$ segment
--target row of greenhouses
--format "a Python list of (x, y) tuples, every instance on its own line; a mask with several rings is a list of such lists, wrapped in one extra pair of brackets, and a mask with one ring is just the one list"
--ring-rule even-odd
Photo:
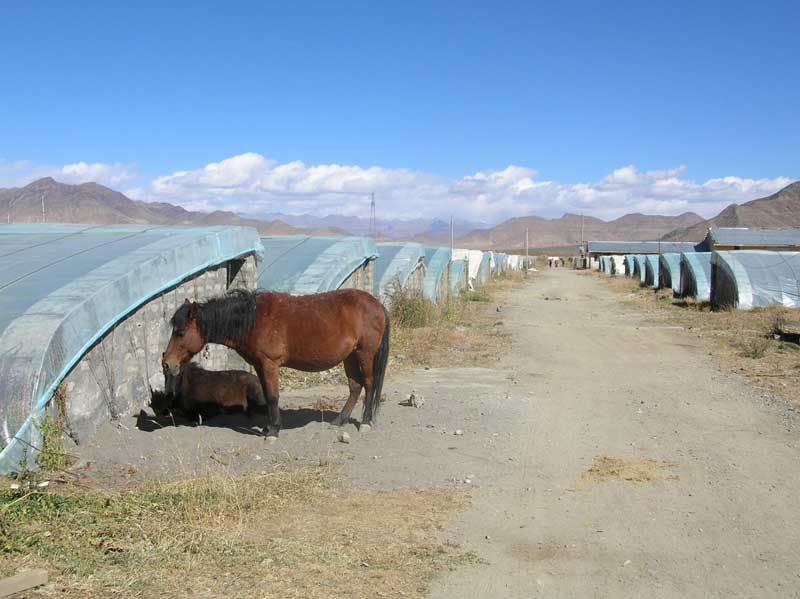
[[(48, 416), (61, 424), (69, 442), (84, 443), (104, 423), (147, 406), (152, 390), (164, 387), (160, 359), (171, 333), (170, 317), (185, 300), (204, 301), (234, 289), (260, 289), (305, 294), (348, 288), (364, 289), (389, 304), (398, 289), (439, 302), (482, 284), (506, 270), (521, 268), (520, 257), (497, 253), (424, 246), (416, 243), (378, 243), (363, 237), (261, 237), (255, 229), (244, 227), (169, 227), (146, 225), (9, 224), (0, 226), (0, 465), (0, 473), (34, 467), (43, 439), (41, 431)], [(197, 357), (203, 366), (217, 370), (246, 367), (236, 353), (211, 344)]]
[[(781, 248), (800, 246), (800, 229), (759, 230), (741, 229), (718, 229), (710, 232), (705, 244), (698, 244), (692, 251), (615, 254), (609, 253), (596, 256), (596, 269), (611, 276), (622, 275), (637, 279), (642, 286), (657, 289), (671, 289), (675, 297), (690, 297), (702, 302), (708, 302), (716, 309), (732, 308), (747, 309), (776, 305), (800, 309), (800, 251), (775, 250), (769, 249), (772, 243)], [(610, 241), (607, 250), (619, 250), (626, 241), (613, 246)], [(748, 246), (747, 240), (756, 240), (757, 248)], [(737, 249), (721, 249), (720, 240), (725, 240), (725, 246)], [(654, 245), (642, 248), (652, 250)]]

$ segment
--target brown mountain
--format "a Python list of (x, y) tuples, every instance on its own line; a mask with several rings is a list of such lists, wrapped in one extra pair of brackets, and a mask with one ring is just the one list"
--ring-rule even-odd
[(263, 235), (305, 234), (310, 235), (346, 235), (346, 231), (331, 227), (308, 229), (293, 227), (279, 220), (271, 221), (243, 218), (231, 212), (217, 211), (210, 213), (195, 212), (167, 203), (150, 203), (132, 200), (123, 194), (96, 183), (86, 183), (78, 185), (63, 184), (48, 177), (33, 182), (22, 188), (0, 189), (0, 220), (4, 217), (9, 222), (41, 222), (43, 201), (45, 210), (45, 221), (52, 222), (105, 224), (122, 224), (137, 223), (144, 224), (210, 226), (216, 225), (249, 226), (256, 228)]
[(678, 241), (699, 241), (704, 239), (709, 227), (731, 227), (776, 228), (800, 227), (800, 181), (791, 184), (772, 195), (754, 200), (740, 205), (734, 204), (729, 205), (714, 218), (686, 227), (678, 228), (664, 236), (663, 240)]
[(666, 233), (680, 227), (688, 227), (704, 220), (692, 211), (676, 216), (628, 214), (611, 221), (606, 221), (594, 217), (584, 216), (582, 225), (580, 215), (568, 214), (556, 219), (549, 219), (533, 216), (510, 219), (490, 229), (475, 231), (457, 240), (460, 247), (490, 249), (520, 249), (524, 247), (525, 229), (529, 230), (529, 244), (531, 248), (543, 248), (575, 246), (581, 241), (581, 227), (583, 240), (650, 240), (657, 239)]

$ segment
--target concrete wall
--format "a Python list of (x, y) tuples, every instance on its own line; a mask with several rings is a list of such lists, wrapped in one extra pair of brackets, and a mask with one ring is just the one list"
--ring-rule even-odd
[[(164, 382), (161, 367), (161, 357), (171, 334), (170, 318), (185, 300), (203, 301), (222, 294), (228, 289), (240, 288), (251, 290), (256, 289), (256, 268), (254, 256), (242, 260), (235, 260), (218, 267), (212, 268), (186, 280), (176, 287), (156, 297), (122, 320), (89, 350), (62, 382), (59, 403), (63, 406), (51, 405), (50, 410), (62, 410), (61, 418), (69, 437), (79, 443), (88, 439), (101, 424), (124, 415), (133, 413), (147, 406), (150, 400), (150, 388), (163, 389)], [(236, 353), (222, 346), (208, 345), (194, 360), (210, 369), (249, 368)]]

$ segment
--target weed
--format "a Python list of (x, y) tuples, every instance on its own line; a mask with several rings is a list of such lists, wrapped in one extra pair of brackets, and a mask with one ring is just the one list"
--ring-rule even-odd
[(482, 288), (479, 289), (466, 291), (461, 297), (462, 297), (464, 301), (475, 302), (489, 302), (492, 300), (491, 296), (486, 289)]
[(432, 302), (424, 298), (419, 294), (400, 288), (392, 295), (391, 302), (390, 316), (392, 323), (396, 326), (410, 328), (419, 328), (428, 325), (434, 318), (434, 313), (437, 309)]
[(59, 421), (51, 417), (49, 413), (45, 412), (43, 419), (37, 424), (41, 437), (41, 446), (36, 458), (36, 463), (39, 470), (46, 472), (53, 472), (63, 469), (67, 464), (67, 457), (64, 449), (61, 425)]

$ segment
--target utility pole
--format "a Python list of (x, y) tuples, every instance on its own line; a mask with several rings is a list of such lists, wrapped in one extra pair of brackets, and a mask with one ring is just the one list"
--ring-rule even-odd
[(451, 249), (451, 256), (454, 249), (454, 223), (452, 215), (451, 214), (450, 221), (450, 229), (451, 245), (450, 243)]
[(370, 222), (369, 226), (370, 236), (375, 237), (376, 217), (375, 195), (373, 191), (371, 194), (370, 207)]
[(528, 227), (526, 227), (525, 232), (525, 265), (526, 271), (529, 267), (529, 231)]

